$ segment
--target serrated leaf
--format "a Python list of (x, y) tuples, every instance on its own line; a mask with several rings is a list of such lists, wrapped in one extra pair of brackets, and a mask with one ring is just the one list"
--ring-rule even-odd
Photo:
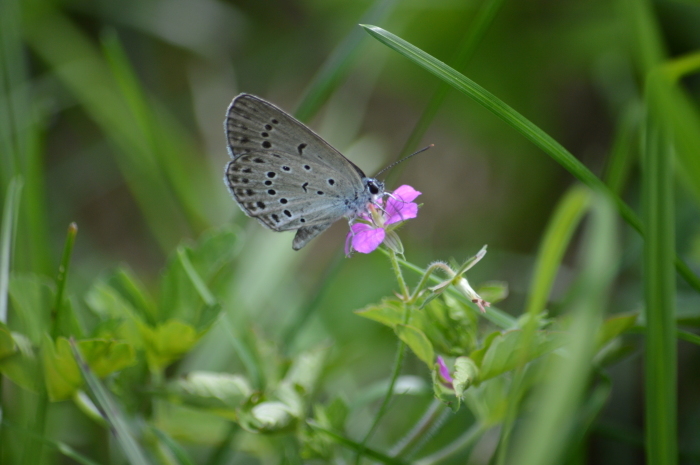
[(405, 311), (403, 303), (395, 299), (390, 299), (384, 298), (379, 304), (367, 306), (364, 309), (355, 311), (357, 315), (376, 321), (392, 328), (399, 324), (403, 321), (403, 316)]
[(479, 373), (479, 369), (475, 363), (468, 357), (459, 357), (455, 360), (454, 369), (453, 375), (452, 373), (454, 393), (458, 398), (463, 399), (464, 392), (478, 379)]
[(414, 326), (400, 324), (395, 327), (395, 330), (399, 338), (406, 343), (411, 350), (416, 354), (416, 356), (430, 367), (432, 367), (435, 361), (434, 351), (431, 343), (424, 333)]

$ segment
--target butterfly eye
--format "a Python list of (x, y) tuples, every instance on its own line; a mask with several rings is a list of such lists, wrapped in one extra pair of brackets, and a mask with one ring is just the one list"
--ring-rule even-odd
[(377, 195), (380, 191), (379, 187), (373, 182), (369, 182), (368, 185), (369, 192), (373, 195)]

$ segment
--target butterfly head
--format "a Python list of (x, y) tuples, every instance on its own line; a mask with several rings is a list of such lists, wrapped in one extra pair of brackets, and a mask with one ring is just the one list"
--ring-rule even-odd
[(385, 192), (384, 187), (384, 183), (374, 178), (364, 178), (363, 181), (364, 182), (366, 191), (370, 196), (372, 204), (377, 200), (383, 197)]

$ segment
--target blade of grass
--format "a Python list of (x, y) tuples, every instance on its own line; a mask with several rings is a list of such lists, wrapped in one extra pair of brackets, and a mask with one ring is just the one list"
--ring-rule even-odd
[(69, 226), (66, 240), (56, 282), (56, 298), (52, 312), (51, 336), (54, 340), (58, 335), (59, 322), (63, 319), (63, 309), (65, 308), (63, 304), (68, 271), (73, 248), (78, 230), (76, 223), (71, 223)]
[(13, 237), (17, 227), (19, 202), (23, 183), (21, 177), (17, 176), (10, 181), (6, 194), (2, 217), (2, 229), (0, 233), (0, 323), (7, 323), (7, 312), (9, 281), (13, 243)]
[(697, 335), (686, 331), (678, 330), (676, 334), (678, 339), (693, 343), (693, 344), (700, 345), (700, 336)]
[[(645, 227), (648, 234), (644, 246), (644, 289), (646, 322), (645, 376), (646, 460), (651, 465), (672, 465), (677, 463), (676, 387), (677, 368), (675, 306), (675, 275), (673, 271), (674, 233), (673, 172), (673, 158), (667, 133), (652, 121), (648, 121), (644, 149), (642, 177), (642, 187)], [(654, 86), (664, 84), (660, 78), (657, 83), (652, 74), (648, 83), (651, 100), (655, 99)]]
[(91, 371), (89, 367), (79, 351), (75, 340), (71, 337), (70, 342), (73, 354), (87, 385), (90, 389), (96, 400), (96, 404), (100, 409), (103, 415), (110, 425), (111, 432), (115, 437), (129, 463), (133, 465), (148, 465), (149, 463), (144, 452), (136, 440), (136, 434), (132, 431), (124, 414), (108, 392), (98, 379)]
[(555, 278), (564, 254), (568, 247), (574, 232), (588, 208), (591, 191), (581, 185), (571, 187), (559, 202), (544, 234), (537, 257), (526, 305), (526, 313), (534, 317), (545, 309)]
[[(447, 65), (402, 39), (376, 26), (362, 25), (370, 35), (446, 82), (456, 89), (470, 97), (503, 120), (540, 148), (585, 185), (608, 196), (615, 204), (622, 218), (644, 237), (644, 231), (641, 221), (632, 209), (619, 197), (613, 193), (603, 181), (594, 174), (560, 144), (537, 126), (485, 89)], [(700, 292), (700, 280), (680, 258), (676, 258), (676, 267), (679, 273), (693, 287)]]
[(41, 142), (40, 131), (38, 122), (41, 117), (38, 113), (31, 90), (32, 83), (29, 77), (29, 62), (22, 39), (22, 15), (20, 0), (7, 0), (0, 3), (0, 151), (3, 155), (0, 159), (0, 188), (4, 191), (9, 184), (11, 177), (19, 174), (23, 176), (25, 183), (22, 209), (18, 225), (20, 233), (18, 237), (16, 257), (20, 269), (30, 269), (38, 272), (51, 273), (52, 269), (47, 226), (47, 211), (42, 162), (40, 150)]
[[(468, 28), (468, 32), (456, 50), (452, 61), (454, 69), (463, 69), (470, 61), (482, 40), (501, 8), (505, 0), (484, 0), (476, 16)], [(450, 87), (447, 83), (440, 81), (422, 114), (398, 156), (397, 160), (405, 157), (415, 150), (417, 145), (421, 140), (448, 94)], [(399, 165), (386, 177), (396, 179), (403, 167)]]
[(519, 358), (519, 364), (513, 375), (507, 410), (503, 423), (498, 451), (498, 464), (505, 463), (511, 439), (511, 434), (516, 421), (522, 398), (527, 393), (524, 384), (525, 370), (532, 348), (532, 343), (539, 325), (537, 316), (545, 310), (553, 284), (564, 254), (576, 229), (589, 206), (591, 198), (590, 189), (579, 185), (571, 188), (559, 202), (544, 234), (537, 256), (532, 282), (529, 290), (525, 313), (529, 318), (523, 328), (522, 347)]
[[(203, 231), (209, 223), (201, 216), (201, 192), (211, 184), (205, 181), (196, 165), (202, 163), (188, 158), (196, 151), (192, 144), (188, 144), (179, 137), (179, 132), (174, 128), (164, 128), (153, 111), (154, 104), (149, 101), (127, 56), (114, 30), (109, 30), (102, 35), (101, 45), (107, 62), (128, 107), (142, 133), (145, 144), (153, 155), (154, 161), (162, 173), (168, 189), (178, 201), (190, 225), (197, 231)], [(197, 177), (203, 178), (197, 182)]]
[(535, 394), (533, 414), (519, 430), (514, 452), (509, 457), (509, 462), (521, 465), (545, 465), (559, 463), (560, 456), (565, 450), (574, 430), (575, 422), (592, 367), (591, 362), (595, 352), (595, 336), (601, 323), (606, 300), (618, 265), (617, 250), (615, 242), (615, 216), (614, 209), (605, 196), (597, 195), (592, 203), (591, 216), (582, 248), (583, 264), (579, 280), (581, 291), (572, 310), (572, 321), (568, 329), (569, 339), (565, 355), (550, 358), (542, 384)]
[[(296, 118), (307, 123), (316, 113), (347, 73), (354, 60), (359, 53), (364, 35), (361, 29), (354, 27), (351, 31), (329, 56), (312, 80), (307, 88), (295, 113)], [(369, 22), (380, 23), (390, 14), (397, 3), (397, 0), (376, 0), (372, 6), (363, 17)]]
[(142, 129), (134, 118), (110, 72), (108, 65), (89, 39), (67, 18), (44, 3), (41, 8), (27, 10), (27, 27), (25, 33), (27, 41), (36, 54), (50, 67), (57, 77), (71, 92), (116, 148), (116, 161), (136, 201), (143, 212), (143, 218), (164, 251), (169, 251), (176, 246), (186, 225), (181, 208), (171, 194), (144, 137)]
[(616, 195), (620, 196), (625, 185), (634, 159), (633, 155), (636, 148), (636, 141), (635, 137), (638, 133), (639, 122), (642, 111), (639, 104), (636, 102), (626, 108), (616, 128), (613, 144), (606, 162), (605, 173), (603, 177), (605, 182)]

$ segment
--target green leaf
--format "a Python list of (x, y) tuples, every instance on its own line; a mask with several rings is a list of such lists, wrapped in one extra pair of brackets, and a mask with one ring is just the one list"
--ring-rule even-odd
[(50, 400), (55, 402), (70, 398), (83, 384), (83, 379), (78, 366), (74, 359), (70, 345), (65, 338), (60, 338), (55, 342), (45, 335), (45, 340), (42, 346), (42, 356), (45, 380), (47, 392)]
[(597, 335), (597, 347), (600, 348), (627, 330), (634, 326), (638, 318), (638, 313), (631, 313), (629, 314), (616, 315), (605, 320), (602, 325)]
[(484, 356), (490, 347), (494, 340), (503, 334), (499, 331), (494, 331), (485, 337), (480, 348), (474, 351), (470, 354), (470, 358), (479, 366), (481, 366)]
[(187, 324), (177, 320), (172, 319), (156, 326), (155, 328), (144, 324), (140, 324), (139, 328), (146, 352), (148, 362), (151, 367), (161, 369), (183, 356), (196, 344), (200, 337), (193, 326)]
[(134, 311), (145, 320), (153, 324), (158, 321), (158, 309), (156, 304), (137, 277), (129, 269), (123, 268), (118, 268), (105, 282), (118, 293), (122, 301), (128, 303), (130, 310)]
[(521, 362), (522, 352), (527, 350), (528, 357), (526, 361), (531, 361), (563, 345), (565, 341), (562, 333), (550, 333), (537, 330), (531, 340), (532, 347), (528, 348), (522, 346), (524, 339), (522, 330), (513, 330), (502, 334), (492, 339), (491, 343), (483, 357), (480, 366), (480, 380), (483, 381), (514, 369)]
[(172, 399), (188, 405), (210, 409), (220, 410), (231, 409), (231, 418), (235, 418), (234, 410), (250, 399), (253, 391), (247, 379), (242, 376), (234, 374), (199, 371), (189, 373), (185, 378), (169, 383), (167, 390)]
[(403, 303), (395, 299), (389, 298), (385, 298), (378, 304), (368, 306), (361, 310), (356, 310), (355, 313), (360, 316), (376, 321), (392, 328), (403, 321), (404, 307)]
[(456, 299), (444, 294), (439, 298), (432, 300), (424, 309), (413, 314), (411, 324), (419, 329), (427, 336), (436, 352), (452, 356), (458, 356), (465, 355), (474, 350), (477, 340), (477, 314)]
[(453, 376), (453, 387), (455, 395), (462, 400), (464, 392), (478, 379), (479, 373), (479, 369), (475, 363), (468, 357), (459, 357), (455, 360)]
[(238, 236), (235, 232), (229, 229), (220, 229), (204, 233), (196, 245), (190, 247), (181, 245), (170, 257), (161, 281), (160, 320), (176, 318), (193, 325), (199, 332), (207, 329), (217, 317), (221, 309), (215, 295), (219, 288), (224, 292), (228, 287), (230, 269), (227, 266), (235, 257), (238, 250), (235, 246)]
[[(58, 401), (67, 399), (73, 396), (83, 385), (83, 379), (78, 366), (73, 356), (69, 341), (64, 337), (60, 337), (54, 342), (47, 335), (42, 350), (42, 357), (47, 391), (51, 401)], [(93, 339), (77, 341), (77, 345), (87, 363), (97, 376), (102, 377), (132, 365), (136, 362), (136, 355), (133, 346), (123, 342)]]
[[(102, 378), (112, 373), (133, 365), (137, 362), (135, 349), (131, 344), (121, 341), (98, 339), (79, 340), (77, 343), (80, 350), (92, 371), (100, 378)], [(57, 343), (68, 345), (68, 340), (62, 337), (58, 339)]]
[(130, 319), (137, 318), (137, 313), (135, 308), (128, 299), (106, 281), (99, 278), (87, 292), (85, 300), (89, 308), (95, 313), (104, 319), (111, 318), (126, 318)]
[(395, 328), (398, 337), (407, 344), (410, 349), (416, 354), (416, 356), (430, 367), (432, 367), (435, 361), (434, 351), (431, 343), (424, 333), (414, 326), (399, 324)]

